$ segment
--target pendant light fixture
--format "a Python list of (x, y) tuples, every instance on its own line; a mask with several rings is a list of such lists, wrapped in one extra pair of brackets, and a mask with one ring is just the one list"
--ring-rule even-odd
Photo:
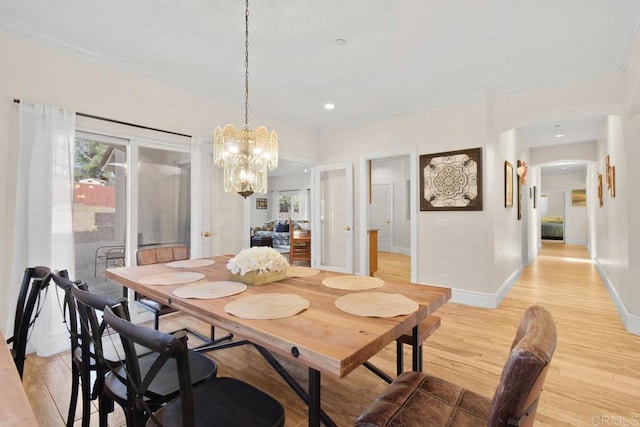
[(224, 186), (225, 192), (236, 192), (245, 198), (250, 196), (254, 193), (267, 193), (267, 169), (272, 171), (276, 169), (278, 164), (278, 135), (274, 129), (270, 134), (266, 127), (260, 126), (254, 131), (250, 125), (248, 119), (249, 73), (248, 69), (249, 61), (249, 2), (245, 0), (245, 120), (243, 125), (238, 128), (231, 124), (216, 128), (214, 132), (214, 161), (216, 165), (224, 169)]

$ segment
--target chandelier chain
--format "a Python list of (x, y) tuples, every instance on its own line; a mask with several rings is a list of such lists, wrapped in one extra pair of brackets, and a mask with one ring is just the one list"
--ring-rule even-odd
[(249, 95), (249, 69), (248, 71), (249, 56), (249, 1), (245, 0), (245, 57), (245, 120), (245, 124), (249, 124), (248, 117), (248, 109), (249, 105), (248, 101)]

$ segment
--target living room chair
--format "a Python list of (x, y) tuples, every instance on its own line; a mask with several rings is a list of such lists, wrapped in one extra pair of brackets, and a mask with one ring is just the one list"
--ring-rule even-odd
[(549, 365), (556, 346), (556, 328), (552, 317), (547, 310), (539, 306), (532, 306), (524, 314), (519, 326), (497, 388), (492, 399), (477, 394), (445, 380), (419, 372), (406, 372), (391, 383), (374, 402), (367, 407), (355, 422), (355, 427), (394, 426), (475, 426), (486, 425), (491, 427), (516, 425), (521, 426), (529, 426), (533, 424), (539, 398)]
[[(137, 265), (141, 266), (189, 259), (189, 248), (185, 245), (170, 246), (139, 249), (136, 255), (137, 261)], [(177, 312), (177, 310), (145, 296), (135, 292), (134, 299), (140, 306), (153, 313), (154, 317), (154, 329), (159, 330), (159, 320), (161, 316)], [(195, 349), (201, 351), (208, 351), (216, 348), (219, 343), (232, 339), (234, 335), (230, 334), (215, 340), (215, 327), (210, 324), (210, 338), (190, 328), (182, 328), (187, 332), (199, 338), (204, 343)], [(126, 288), (123, 288), (123, 292), (126, 292)]]
[(13, 335), (5, 341), (8, 344), (12, 344), (10, 351), (21, 379), (23, 375), (27, 343), (33, 326), (40, 312), (41, 308), (46, 296), (42, 297), (42, 291), (46, 290), (51, 280), (51, 272), (49, 268), (41, 266), (27, 268), (24, 273), (18, 296), (15, 315)]
[[(166, 334), (153, 329), (133, 324), (122, 318), (123, 311), (121, 306), (105, 307), (104, 317), (107, 324), (120, 335), (126, 356), (126, 364), (117, 371), (122, 376), (126, 370), (127, 386), (130, 407), (141, 408), (135, 411), (135, 417), (129, 425), (140, 427), (148, 416), (147, 426), (202, 426), (209, 425), (267, 427), (283, 426), (285, 417), (283, 406), (271, 396), (249, 384), (236, 379), (225, 377), (212, 378), (197, 385), (193, 385), (189, 365), (186, 333), (182, 331), (175, 335)], [(169, 366), (176, 366), (180, 380), (180, 389), (179, 396), (158, 410), (154, 410), (148, 403), (149, 386), (154, 384), (158, 369), (144, 371), (135, 355), (134, 343), (150, 348), (156, 356), (154, 367), (164, 369)]]
[[(76, 300), (81, 326), (82, 369), (86, 372), (96, 371), (92, 394), (92, 399), (98, 399), (100, 426), (106, 426), (108, 413), (112, 411), (114, 402), (118, 403), (123, 409), (127, 418), (127, 425), (138, 416), (138, 408), (130, 406), (127, 399), (127, 385), (126, 375), (120, 369), (127, 353), (122, 346), (120, 338), (116, 335), (106, 334), (106, 324), (103, 318), (100, 322), (96, 312), (103, 312), (105, 307), (120, 305), (124, 318), (129, 319), (129, 313), (126, 299), (116, 300), (89, 292), (73, 285), (72, 294)], [(158, 356), (149, 348), (137, 346), (128, 357), (135, 357), (144, 374), (151, 370), (156, 374), (154, 381), (148, 385), (147, 406), (156, 409), (177, 396), (180, 390), (180, 381), (176, 367), (168, 365), (158, 370), (154, 363)], [(199, 383), (217, 375), (217, 366), (215, 362), (204, 355), (188, 350), (189, 376), (194, 383)]]

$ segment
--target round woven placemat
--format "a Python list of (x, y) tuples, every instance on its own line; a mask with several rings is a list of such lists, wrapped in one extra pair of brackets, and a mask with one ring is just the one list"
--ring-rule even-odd
[(189, 285), (175, 289), (172, 293), (177, 297), (199, 299), (211, 299), (222, 298), (237, 294), (245, 291), (247, 287), (245, 284), (233, 281), (208, 281)]
[(302, 266), (289, 266), (286, 271), (286, 277), (308, 277), (313, 276), (319, 274), (320, 270)]
[(367, 317), (392, 317), (409, 314), (415, 312), (420, 306), (414, 301), (401, 294), (392, 294), (376, 292), (364, 292), (362, 293), (354, 293), (345, 295), (339, 298), (335, 301), (335, 305), (341, 310), (351, 314)]
[(195, 282), (204, 278), (204, 274), (197, 272), (171, 272), (169, 273), (164, 273), (152, 275), (140, 278), (137, 282), (147, 285), (174, 285)]
[(269, 294), (257, 294), (239, 298), (226, 305), (225, 311), (237, 317), (248, 319), (276, 319), (289, 317), (293, 316), (306, 309), (310, 306), (310, 302), (301, 296), (292, 294), (267, 293)]
[(174, 268), (195, 268), (202, 267), (214, 264), (216, 262), (210, 259), (206, 259), (195, 259), (175, 261), (167, 263), (166, 266)]
[(381, 278), (366, 276), (345, 275), (343, 276), (336, 276), (323, 279), (322, 283), (326, 286), (332, 288), (346, 290), (365, 290), (378, 288), (384, 286), (385, 282)]

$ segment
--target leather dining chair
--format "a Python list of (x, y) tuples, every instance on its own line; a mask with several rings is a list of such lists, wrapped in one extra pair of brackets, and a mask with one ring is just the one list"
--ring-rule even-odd
[(442, 379), (421, 372), (407, 372), (395, 379), (363, 412), (353, 426), (362, 427), (401, 426), (405, 427), (422, 426), (478, 426), (483, 425), (492, 427), (517, 425), (522, 426), (532, 426), (539, 398), (549, 365), (556, 346), (556, 328), (552, 317), (547, 310), (539, 306), (531, 306), (524, 314), (519, 326), (497, 388), (492, 399), (475, 393)]
[[(182, 426), (186, 427), (211, 425), (228, 426), (275, 427), (284, 425), (285, 416), (283, 406), (271, 396), (249, 384), (233, 378), (218, 377), (193, 385), (189, 369), (186, 332), (182, 331), (174, 335), (168, 334), (149, 328), (133, 324), (124, 319), (122, 306), (105, 307), (104, 318), (108, 325), (120, 335), (126, 356), (126, 364), (116, 370), (116, 375), (127, 377), (127, 389), (130, 406), (146, 409), (144, 416), (139, 410), (129, 426), (142, 426), (146, 415), (148, 417), (147, 426)], [(176, 366), (180, 380), (180, 395), (155, 412), (148, 404), (146, 399), (149, 384), (153, 384), (157, 370), (144, 372), (134, 354), (134, 342), (152, 349), (157, 358), (153, 365), (159, 367)]]
[(44, 300), (46, 296), (42, 297), (42, 291), (46, 290), (51, 280), (51, 272), (48, 267), (40, 266), (26, 268), (23, 277), (18, 296), (14, 322), (13, 335), (5, 341), (8, 344), (12, 344), (10, 351), (21, 380), (23, 376), (27, 342), (29, 337), (29, 332), (32, 328), (38, 316)]
[[(74, 285), (72, 289), (72, 293), (77, 303), (78, 312), (81, 323), (81, 340), (83, 369), (96, 371), (92, 394), (92, 399), (98, 399), (100, 426), (106, 426), (108, 414), (113, 408), (113, 402), (118, 403), (124, 410), (128, 425), (138, 416), (140, 408), (128, 406), (126, 379), (112, 373), (122, 365), (126, 357), (134, 357), (144, 373), (151, 370), (157, 373), (154, 382), (148, 385), (147, 406), (157, 409), (180, 393), (180, 381), (176, 367), (168, 365), (157, 371), (153, 365), (158, 355), (148, 348), (138, 346), (128, 354), (122, 347), (121, 340), (117, 335), (105, 334), (107, 324), (103, 320), (99, 320), (96, 312), (102, 312), (105, 307), (118, 305), (122, 308), (124, 317), (129, 319), (128, 303), (124, 298), (117, 300), (92, 293)], [(217, 375), (217, 366), (215, 362), (204, 355), (191, 351), (187, 351), (190, 380), (197, 384)]]

